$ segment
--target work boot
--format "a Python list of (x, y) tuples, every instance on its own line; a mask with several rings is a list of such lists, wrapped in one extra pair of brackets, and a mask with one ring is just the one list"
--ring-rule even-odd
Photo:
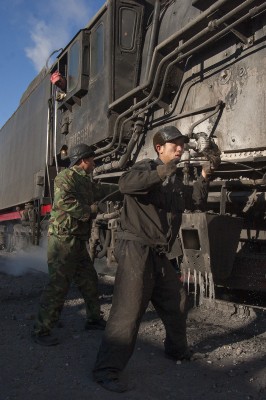
[(106, 326), (106, 321), (102, 318), (98, 319), (88, 319), (85, 324), (85, 330), (104, 330)]
[(59, 344), (60, 342), (58, 338), (54, 336), (50, 335), (38, 335), (33, 332), (31, 335), (33, 341), (38, 344), (44, 346), (54, 346)]
[(96, 382), (104, 388), (104, 389), (115, 392), (122, 393), (128, 390), (128, 386), (120, 381), (118, 377), (116, 378), (103, 378), (99, 380), (96, 380)]

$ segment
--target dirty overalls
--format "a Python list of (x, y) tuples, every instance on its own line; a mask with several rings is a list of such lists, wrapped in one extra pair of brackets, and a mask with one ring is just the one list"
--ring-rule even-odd
[(187, 351), (186, 321), (187, 315), (187, 296), (175, 270), (166, 255), (177, 235), (181, 222), (181, 214), (184, 209), (183, 188), (182, 182), (177, 176), (172, 177), (168, 185), (164, 187), (155, 167), (162, 161), (156, 160), (145, 160), (135, 164), (133, 168), (121, 176), (119, 183), (120, 190), (124, 195), (124, 205), (121, 217), (121, 226), (122, 232), (117, 235), (121, 238), (117, 241), (116, 254), (118, 266), (115, 282), (112, 306), (102, 342), (97, 357), (93, 372), (95, 379), (99, 381), (105, 378), (116, 378), (119, 372), (124, 369), (133, 352), (141, 320), (150, 300), (165, 325), (166, 335), (164, 345), (166, 354), (178, 357)]

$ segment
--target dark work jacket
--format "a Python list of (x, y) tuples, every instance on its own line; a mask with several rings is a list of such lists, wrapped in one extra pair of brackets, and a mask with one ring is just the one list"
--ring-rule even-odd
[[(162, 181), (158, 174), (156, 169), (159, 164), (163, 164), (160, 159), (154, 160), (146, 159), (137, 163), (128, 171), (121, 176), (119, 182), (119, 188), (124, 197), (124, 203), (121, 215), (121, 228), (122, 232), (118, 234), (118, 238), (133, 240), (138, 240), (149, 246), (154, 247), (165, 252), (169, 252), (180, 228), (182, 217), (182, 212), (187, 208), (191, 208), (191, 195), (189, 202), (185, 195), (185, 188), (182, 182), (183, 175), (174, 175), (169, 179), (169, 183), (164, 186)], [(202, 208), (207, 199), (208, 191), (208, 184), (202, 176), (193, 184), (193, 193), (192, 198), (196, 208)]]

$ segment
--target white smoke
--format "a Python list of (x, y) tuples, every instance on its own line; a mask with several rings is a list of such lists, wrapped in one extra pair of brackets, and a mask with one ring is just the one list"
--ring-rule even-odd
[[(92, 16), (90, 2), (86, 0), (62, 0), (58, 2), (53, 0), (47, 0), (45, 3), (41, 2), (39, 5), (39, 13), (42, 17), (31, 16), (28, 22), (30, 27), (30, 34), (33, 44), (25, 49), (26, 55), (33, 62), (35, 69), (39, 72), (44, 67), (49, 56), (52, 52), (60, 48), (64, 48), (70, 40), (78, 31), (86, 26)], [(100, 6), (102, 1), (98, 0)]]
[(48, 273), (47, 260), (47, 240), (48, 239), (44, 238), (39, 246), (30, 246), (25, 249), (10, 253), (5, 252), (1, 252), (0, 257), (0, 272), (10, 275), (19, 276), (23, 275), (30, 272), (34, 272), (38, 271)]
[[(47, 260), (47, 237), (42, 238), (39, 246), (27, 246), (27, 248), (14, 252), (9, 253), (2, 251), (0, 253), (0, 273), (4, 273), (8, 275), (19, 276), (23, 275), (30, 272), (41, 272), (48, 273)], [(94, 266), (98, 274), (105, 274), (110, 276), (114, 276), (116, 269), (114, 268), (107, 267), (107, 261), (105, 256), (101, 259), (94, 259)]]

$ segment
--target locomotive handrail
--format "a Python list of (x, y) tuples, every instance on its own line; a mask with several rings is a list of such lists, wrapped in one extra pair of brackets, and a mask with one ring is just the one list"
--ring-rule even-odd
[(47, 119), (47, 123), (46, 130), (47, 128), (46, 135), (46, 152), (45, 159), (46, 169), (48, 188), (49, 192), (49, 196), (52, 202), (52, 194), (50, 177), (49, 170), (48, 162), (49, 154), (48, 156), (49, 148), (49, 141), (50, 123), (50, 106), (48, 102)]
[[(59, 170), (57, 156), (57, 107), (57, 103), (54, 99), (53, 104), (54, 102), (54, 156), (56, 171), (58, 175)], [(55, 90), (53, 96), (55, 99)]]

